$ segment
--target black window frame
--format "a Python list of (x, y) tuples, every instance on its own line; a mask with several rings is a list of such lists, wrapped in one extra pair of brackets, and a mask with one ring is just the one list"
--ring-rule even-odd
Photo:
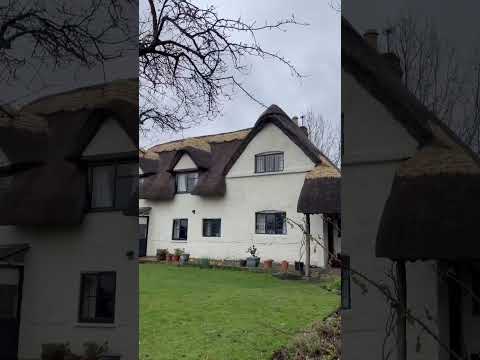
[[(136, 165), (138, 169), (138, 161), (130, 159), (120, 159), (122, 160), (94, 161), (88, 161), (86, 165), (87, 167), (87, 210), (90, 212), (115, 211), (123, 211), (127, 209), (128, 205), (124, 207), (118, 206), (117, 201), (117, 179), (119, 178), (118, 173), (118, 166), (127, 164)], [(93, 199), (93, 168), (98, 167), (104, 167), (107, 166), (114, 166), (113, 185), (113, 191), (112, 206), (100, 207), (92, 207)], [(120, 176), (120, 178), (136, 178), (138, 188), (138, 181), (139, 177), (138, 172), (136, 175)], [(129, 194), (132, 195), (133, 193)]]
[[(286, 219), (287, 219), (285, 211), (260, 211), (255, 213), (255, 234), (264, 235), (287, 235), (288, 231), (287, 232)], [(258, 229), (258, 217), (261, 215), (268, 217), (266, 216), (275, 216), (274, 222), (275, 226), (275, 231), (274, 233), (270, 232), (267, 232), (267, 217), (265, 220), (265, 232), (259, 232)], [(277, 221), (276, 217), (280, 214), (283, 218), (282, 225), (282, 232), (280, 233), (276, 232), (277, 230)]]
[[(256, 154), (255, 157), (254, 169), (255, 173), (259, 174), (266, 173), (272, 173), (283, 172), (285, 167), (285, 159), (284, 152), (280, 151), (273, 151), (271, 152), (267, 152)], [(266, 165), (267, 157), (271, 156), (275, 156), (273, 155), (282, 155), (282, 163), (281, 161), (282, 166), (278, 170), (268, 171), (266, 169)], [(263, 171), (258, 170), (258, 160), (259, 158), (263, 158)]]
[[(222, 232), (221, 225), (221, 218), (206, 218), (202, 219), (202, 236), (205, 237), (221, 237)], [(209, 221), (218, 222), (218, 235), (206, 235), (206, 226), (208, 222), (211, 222)]]
[[(188, 218), (174, 218), (172, 222), (172, 240), (175, 241), (187, 241), (188, 239)], [(175, 238), (175, 224), (178, 220), (179, 221), (181, 227), (182, 221), (185, 221), (186, 223), (186, 227), (185, 238), (179, 238), (181, 237)], [(179, 237), (181, 232), (179, 229)]]
[[(178, 194), (187, 194), (191, 193), (198, 183), (199, 175), (200, 177), (199, 171), (195, 170), (191, 170), (187, 171), (181, 171), (175, 172), (175, 193)], [(186, 191), (178, 191), (178, 177), (181, 175), (189, 175), (192, 174), (196, 174), (197, 176), (197, 181), (195, 185), (190, 189), (188, 189), (188, 181), (187, 179), (186, 187)]]
[[(115, 323), (116, 300), (117, 294), (117, 276), (116, 271), (91, 271), (87, 272), (82, 272), (80, 275), (80, 295), (78, 313), (78, 323), (92, 323), (111, 324)], [(84, 281), (85, 277), (90, 276), (97, 276), (97, 285), (95, 306), (97, 307), (98, 293), (100, 282), (98, 279), (99, 276), (112, 275), (114, 280), (113, 299), (113, 307), (112, 316), (107, 318), (103, 317), (97, 317), (97, 314), (94, 319), (85, 317), (82, 313), (84, 301), (85, 300), (84, 293)]]
[(345, 254), (337, 254), (339, 261), (340, 259), (341, 275), (341, 310), (351, 310), (351, 281), (350, 260), (350, 256)]

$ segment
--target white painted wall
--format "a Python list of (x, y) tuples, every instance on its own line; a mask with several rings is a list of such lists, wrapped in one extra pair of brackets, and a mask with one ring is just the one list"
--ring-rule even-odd
[[(69, 342), (74, 352), (83, 352), (83, 342), (94, 341), (100, 344), (108, 340), (112, 352), (121, 354), (123, 359), (136, 359), (138, 355), (138, 267), (136, 259), (129, 260), (125, 254), (131, 250), (138, 253), (138, 219), (134, 217), (127, 217), (120, 211), (87, 213), (82, 224), (74, 227), (22, 228), (11, 226), (0, 226), (0, 244), (28, 243), (31, 247), (25, 257), (23, 295), (20, 330), (19, 351), (19, 359), (40, 359), (41, 345), (45, 343)], [(80, 273), (90, 271), (116, 271), (116, 299), (114, 324), (81, 324), (77, 323), (80, 294)], [(106, 154), (129, 151), (128, 137), (118, 124), (109, 120), (102, 127), (86, 149), (84, 155)]]
[(83, 155), (87, 156), (101, 154), (115, 154), (124, 152), (135, 151), (137, 150), (133, 142), (117, 121), (113, 118), (110, 118), (104, 121), (97, 133), (90, 142), (83, 154)]
[(184, 154), (177, 163), (174, 168), (174, 171), (178, 171), (187, 170), (197, 169), (197, 167), (191, 158), (188, 154)]
[[(253, 244), (258, 248), (258, 254), (263, 260), (270, 259), (277, 261), (286, 260), (290, 262), (299, 260), (302, 234), (297, 228), (287, 227), (287, 235), (266, 235), (255, 234), (255, 212), (266, 210), (286, 211), (288, 218), (303, 222), (303, 214), (297, 213), (297, 202), (305, 177), (305, 172), (313, 168), (314, 164), (276, 125), (268, 124), (250, 143), (229, 172), (226, 179), (227, 187), (226, 195), (222, 198), (210, 199), (188, 194), (177, 194), (172, 201), (162, 202), (140, 201), (140, 206), (151, 206), (147, 255), (154, 256), (157, 249), (164, 248), (172, 251), (176, 248), (182, 248), (193, 257), (206, 257), (220, 259), (243, 259), (247, 257), (247, 248)], [(256, 154), (269, 151), (284, 151), (284, 172), (269, 174), (254, 174), (254, 158)], [(222, 237), (208, 238), (202, 236), (202, 218), (222, 218)], [(184, 242), (172, 240), (172, 224), (174, 218), (189, 218), (188, 240)], [(322, 248), (318, 247), (312, 253), (312, 264), (323, 266), (325, 256)], [(312, 215), (311, 224), (312, 233), (323, 233), (322, 217)]]
[[(89, 213), (80, 227), (61, 230), (20, 229), (13, 227), (0, 227), (0, 240), (2, 244), (21, 243), (28, 243), (32, 246), (25, 256), (23, 296), (21, 318), (19, 352), (19, 359), (38, 359), (41, 351), (41, 344), (55, 342), (70, 342), (73, 351), (83, 351), (82, 345), (84, 341), (109, 342), (112, 351), (123, 354), (125, 358), (136, 358), (138, 323), (137, 313), (138, 305), (138, 266), (136, 260), (129, 260), (125, 254), (130, 250), (137, 252), (137, 218), (127, 217), (120, 212)], [(87, 326), (77, 322), (80, 296), (80, 274), (87, 271), (116, 271), (117, 277), (115, 321), (113, 325), (92, 324)]]
[[(342, 109), (344, 116), (344, 153), (342, 165), (342, 252), (350, 256), (351, 267), (365, 274), (374, 281), (381, 282), (387, 281), (386, 273), (390, 268), (390, 261), (375, 257), (375, 243), (378, 226), (385, 202), (389, 194), (395, 171), (401, 163), (400, 159), (411, 156), (416, 150), (416, 142), (385, 108), (365, 91), (350, 74), (342, 73)], [(370, 286), (367, 293), (363, 293), (361, 288), (352, 281), (351, 288), (352, 309), (342, 311), (342, 324), (343, 346), (342, 359), (349, 360), (365, 359), (378, 360), (382, 359), (382, 345), (385, 335), (385, 327), (389, 309), (382, 295)], [(436, 320), (438, 312), (437, 280), (433, 264), (419, 262), (407, 265), (409, 307), (424, 320), (431, 324), (433, 329), (437, 329), (438, 324), (426, 319), (426, 307)], [(420, 332), (418, 328), (409, 327), (409, 359), (432, 359), (439, 355), (438, 345), (425, 334), (421, 334), (421, 352), (415, 352), (416, 338)]]

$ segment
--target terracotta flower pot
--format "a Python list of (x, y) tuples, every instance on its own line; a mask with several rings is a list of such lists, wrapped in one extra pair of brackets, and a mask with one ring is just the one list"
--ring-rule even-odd
[(288, 261), (282, 261), (281, 264), (281, 268), (282, 272), (286, 272), (288, 271), (288, 267), (289, 265)]
[(173, 255), (171, 254), (167, 254), (166, 258), (168, 262), (171, 262), (173, 257)]
[(180, 258), (180, 255), (173, 255), (173, 260), (174, 262), (178, 262)]
[(270, 269), (272, 268), (273, 260), (269, 259), (270, 260), (265, 260), (263, 263), (264, 270), (265, 269)]

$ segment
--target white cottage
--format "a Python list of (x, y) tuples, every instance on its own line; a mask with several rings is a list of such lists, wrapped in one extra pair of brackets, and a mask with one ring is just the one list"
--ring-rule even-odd
[[(141, 247), (145, 255), (154, 256), (160, 248), (172, 252), (177, 248), (183, 249), (193, 257), (231, 260), (246, 259), (249, 246), (255, 245), (262, 260), (286, 261), (292, 262), (305, 259), (302, 245), (303, 233), (298, 228), (290, 227), (288, 219), (304, 224), (304, 214), (311, 214), (311, 233), (322, 238), (321, 246), (311, 244), (312, 264), (324, 267), (329, 257), (323, 247), (329, 248), (332, 253), (340, 250), (340, 235), (336, 225), (340, 206), (339, 200), (340, 172), (308, 139), (305, 129), (300, 127), (278, 107), (272, 104), (260, 117), (253, 128), (229, 133), (197, 137), (157, 145), (142, 154), (140, 161), (143, 179), (140, 188), (140, 212), (146, 216), (139, 218), (145, 229)], [(326, 221), (327, 216), (333, 221)]]
[[(480, 159), (414, 97), (402, 84), (399, 62), (392, 54), (380, 54), (376, 48), (375, 34), (371, 31), (364, 40), (346, 20), (342, 18), (342, 107), (343, 129), (342, 180), (342, 215), (343, 229), (342, 258), (352, 271), (343, 270), (342, 319), (343, 345), (342, 360), (398, 358), (399, 351), (405, 349), (409, 359), (479, 359), (480, 300), (480, 249), (477, 232), (480, 216), (477, 208), (480, 195)], [(416, 320), (411, 322), (401, 321), (400, 329), (406, 324), (406, 346), (395, 344), (396, 321), (392, 319), (392, 308), (379, 290), (362, 280), (355, 272), (359, 272), (378, 284), (387, 285), (395, 295), (395, 287), (390, 278), (393, 273), (397, 285), (406, 280), (406, 292), (396, 289)], [(449, 351), (456, 353), (459, 357), (452, 356)]]
[(40, 99), (26, 106), (12, 118), (6, 115), (0, 119), (0, 266), (0, 359), (39, 359), (44, 345), (69, 343), (73, 353), (83, 354), (83, 344), (87, 342), (108, 343), (113, 358), (132, 359), (137, 358), (138, 342), (138, 267), (135, 259), (138, 224), (137, 213), (136, 179), (138, 174), (138, 99), (138, 81), (125, 80), (77, 90)]

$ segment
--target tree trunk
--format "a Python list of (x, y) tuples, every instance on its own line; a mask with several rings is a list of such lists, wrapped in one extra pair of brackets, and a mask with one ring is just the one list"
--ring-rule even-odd
[(407, 360), (407, 315), (406, 311), (407, 307), (407, 289), (406, 268), (404, 260), (397, 260), (396, 263), (397, 280), (398, 286), (399, 305), (397, 308), (397, 345), (398, 349), (397, 356), (397, 360)]
[(306, 214), (306, 239), (305, 244), (306, 248), (305, 255), (305, 277), (310, 278), (310, 238), (311, 234), (310, 227), (310, 214)]

